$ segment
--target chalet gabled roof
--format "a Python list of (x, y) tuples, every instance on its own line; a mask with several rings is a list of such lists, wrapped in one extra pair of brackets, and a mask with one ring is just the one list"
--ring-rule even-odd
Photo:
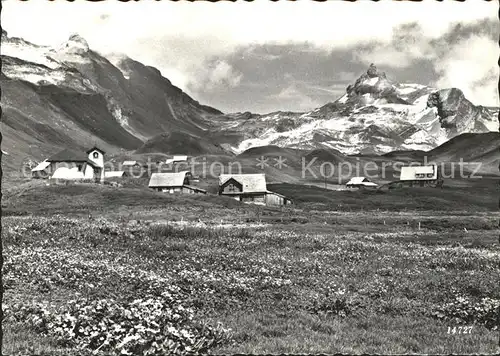
[(125, 166), (133, 166), (139, 163), (137, 161), (127, 160), (125, 161), (124, 161), (122, 165)]
[(366, 177), (354, 177), (350, 179), (350, 181), (345, 185), (358, 185), (373, 186), (377, 186), (377, 184), (369, 181)]
[(88, 154), (91, 152), (95, 150), (100, 152), (100, 153), (104, 155), (105, 154), (107, 153), (98, 147), (97, 146), (93, 146), (93, 147), (85, 152)]
[(231, 179), (233, 179), (241, 184), (243, 193), (266, 193), (267, 189), (265, 174), (221, 174), (219, 177), (219, 186), (221, 186)]
[(89, 164), (94, 167), (98, 167), (95, 163), (88, 159), (88, 156), (83, 152), (77, 151), (70, 149), (65, 149), (61, 151), (52, 156), (46, 161), (51, 162), (84, 162)]
[(405, 166), (401, 168), (400, 179), (401, 180), (410, 180), (415, 179), (415, 175), (418, 174), (432, 175), (433, 180), (437, 177), (437, 167), (434, 165), (429, 165), (427, 166)]
[(184, 185), (184, 181), (186, 177), (187, 171), (180, 172), (158, 173), (152, 173), (149, 183), (149, 188), (172, 187), (179, 187)]
[(61, 151), (50, 157), (47, 161), (52, 162), (85, 162), (88, 160), (88, 156), (83, 152), (77, 151), (70, 149), (65, 149)]
[(32, 169), (32, 172), (42, 171), (46, 169), (49, 165), (50, 167), (50, 162), (46, 160), (45, 160), (41, 162), (36, 166), (36, 167)]
[(271, 191), (267, 191), (268, 194), (272, 194), (288, 200), (291, 201), (291, 199), (281, 194)]
[(104, 173), (105, 178), (123, 177), (125, 173), (124, 171), (109, 171)]

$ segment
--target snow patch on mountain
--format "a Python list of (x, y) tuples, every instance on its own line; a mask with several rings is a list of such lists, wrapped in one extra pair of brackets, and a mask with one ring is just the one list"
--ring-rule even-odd
[(39, 64), (45, 66), (49, 68), (54, 69), (60, 66), (58, 62), (48, 56), (51, 48), (50, 47), (40, 46), (35, 45), (20, 39), (9, 39), (4, 37), (2, 39), (1, 50), (1, 54), (11, 57), (22, 59), (28, 62)]
[(91, 63), (91, 59), (86, 55), (90, 50), (88, 44), (85, 39), (84, 39), (78, 35), (72, 35), (68, 40), (62, 44), (57, 48), (52, 48), (50, 51), (50, 56), (55, 59), (60, 63), (86, 64)]
[(36, 45), (20, 38), (11, 38), (6, 35), (2, 36), (1, 54), (7, 56), (24, 60), (24, 61), (41, 65), (53, 69), (64, 67), (64, 62), (89, 62), (84, 55), (89, 51), (89, 46), (85, 39), (77, 35), (73, 35), (65, 42), (56, 48), (47, 46)]
[(124, 62), (129, 58), (125, 55), (120, 53), (111, 53), (106, 56), (106, 57), (113, 65), (121, 71), (123, 76), (128, 80), (130, 77), (131, 72), (124, 64)]
[(58, 51), (60, 53), (64, 53), (83, 54), (87, 53), (89, 50), (89, 46), (87, 42), (84, 38), (77, 34), (72, 34), (66, 42), (61, 45)]
[(378, 77), (375, 77), (367, 79), (362, 82), (363, 85), (374, 86), (376, 85), (379, 80), (379, 78)]
[(10, 78), (17, 79), (33, 83), (39, 85), (48, 85), (46, 84), (58, 85), (65, 81), (65, 72), (60, 70), (52, 70), (48, 68), (39, 66), (31, 65), (26, 63), (14, 66), (4, 66), (2, 69), (3, 73)]
[[(345, 93), (342, 97), (337, 100), (338, 103), (344, 104), (346, 103), (348, 99), (348, 95), (346, 94)], [(318, 108), (317, 110), (319, 110)]]
[(66, 49), (57, 49), (47, 46), (39, 46), (19, 38), (9, 38), (5, 33), (2, 37), (1, 53), (3, 57), (2, 71), (8, 78), (26, 81), (38, 85), (53, 85), (65, 87), (69, 87), (73, 86), (78, 90), (86, 92), (90, 90), (95, 90), (96, 86), (91, 83), (78, 72), (69, 67), (64, 61), (69, 59), (74, 62), (83, 60), (77, 58), (84, 58), (81, 54), (88, 50), (85, 40), (78, 36), (73, 36), (61, 46)]
[(125, 115), (123, 113), (121, 107), (120, 107), (115, 103), (112, 100), (108, 99), (108, 107), (111, 113), (118, 123), (128, 132), (134, 136), (142, 140), (143, 141), (147, 141), (147, 137), (140, 134), (140, 133), (133, 129), (129, 123), (129, 118)]
[(116, 120), (125, 130), (143, 141), (148, 139), (131, 127), (128, 117), (122, 113), (122, 109), (112, 97), (111, 93), (103, 88), (94, 80), (85, 76), (77, 69), (81, 64), (93, 66), (92, 58), (88, 55), (90, 50), (87, 41), (78, 35), (73, 35), (65, 42), (57, 47), (39, 46), (18, 38), (9, 38), (5, 32), (2, 36), (3, 74), (10, 78), (29, 82), (39, 86), (51, 85), (70, 88), (85, 93), (98, 93), (105, 96), (109, 111)]
[(483, 121), (483, 123), (487, 128), (490, 131), (499, 131), (499, 123), (497, 117), (498, 119), (498, 111), (496, 112), (492, 111), (491, 118), (491, 119)]

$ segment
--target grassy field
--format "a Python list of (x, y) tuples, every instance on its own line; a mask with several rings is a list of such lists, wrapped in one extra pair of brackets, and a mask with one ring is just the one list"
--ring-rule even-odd
[[(99, 354), (226, 353), (398, 353), (472, 353), (493, 354), (498, 352), (498, 326), (500, 251), (498, 240), (497, 187), (494, 181), (460, 182), (445, 189), (421, 189), (384, 192), (337, 192), (291, 185), (276, 185), (268, 189), (288, 194), (296, 201), (295, 206), (285, 209), (258, 207), (215, 196), (173, 196), (154, 193), (137, 186), (119, 188), (87, 185), (47, 186), (42, 183), (26, 183), (6, 189), (3, 203), (3, 237), (6, 260), (4, 271), (6, 317), (4, 321), (4, 354), (90, 354), (94, 349)], [(467, 333), (459, 332), (457, 327), (467, 327)]]
[(268, 184), (268, 189), (290, 197), (299, 204), (309, 207), (316, 207), (327, 210), (371, 210), (375, 209), (396, 211), (407, 210), (424, 210), (449, 211), (453, 210), (476, 211), (494, 211), (498, 206), (498, 195), (497, 190), (499, 179), (495, 178), (476, 180), (447, 180), (445, 185), (442, 189), (414, 187), (414, 188), (395, 189), (391, 191), (384, 190), (374, 191), (332, 191), (312, 186), (303, 186), (292, 184)]

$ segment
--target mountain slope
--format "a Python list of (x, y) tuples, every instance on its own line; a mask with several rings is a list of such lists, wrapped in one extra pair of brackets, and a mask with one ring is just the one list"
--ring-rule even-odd
[(480, 162), (486, 164), (499, 163), (500, 141), (500, 133), (495, 132), (481, 134), (469, 133), (462, 134), (453, 138), (447, 142), (426, 153), (430, 159), (443, 162), (458, 162), (462, 160), (465, 162)]
[[(18, 169), (23, 159), (40, 160), (63, 148), (70, 147), (81, 149), (97, 144), (109, 153), (116, 152), (121, 149), (132, 150), (140, 148), (145, 142), (162, 132), (178, 131), (199, 135), (207, 134), (213, 125), (209, 118), (222, 114), (219, 110), (200, 104), (176, 87), (157, 70), (125, 57), (120, 57), (116, 66), (100, 54), (91, 50), (85, 40), (76, 34), (57, 48), (36, 45), (19, 38), (12, 38), (3, 30), (2, 35), (2, 97), (3, 119), (2, 131), (4, 138), (2, 149), (9, 154), (4, 157), (4, 165), (10, 169)], [(127, 75), (122, 72), (126, 65)]]
[(150, 153), (184, 154), (194, 156), (206, 154), (222, 154), (226, 152), (223, 148), (202, 137), (195, 136), (184, 132), (174, 131), (167, 133), (163, 133), (155, 136), (143, 144), (136, 152), (137, 154)]

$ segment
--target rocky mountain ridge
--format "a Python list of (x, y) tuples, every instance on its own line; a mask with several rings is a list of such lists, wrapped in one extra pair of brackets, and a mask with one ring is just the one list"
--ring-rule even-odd
[(64, 148), (84, 149), (95, 144), (111, 153), (121, 151), (176, 154), (238, 154), (252, 147), (272, 145), (300, 150), (333, 149), (345, 154), (372, 153), (379, 154), (396, 150), (430, 150), (464, 132), (478, 133), (498, 130), (497, 109), (473, 105), (458, 88), (440, 90), (422, 85), (396, 83), (373, 65), (352, 84), (347, 87), (345, 95), (312, 111), (302, 113), (288, 112), (276, 112), (264, 115), (253, 114), (249, 112), (225, 114), (214, 108), (199, 103), (162, 76), (159, 70), (124, 56), (106, 57), (92, 50), (81, 36), (73, 35), (58, 47), (40, 46), (20, 38), (10, 37), (2, 31), (2, 125), (4, 161), (9, 168), (17, 168), (25, 158), (39, 160)]
[(429, 150), (462, 133), (468, 132), (475, 133), (498, 131), (498, 110), (472, 104), (459, 88), (437, 89), (418, 84), (401, 84), (392, 82), (372, 64), (367, 71), (358, 78), (355, 83), (347, 87), (346, 95), (311, 112), (299, 113), (278, 112), (265, 115), (253, 115), (249, 113), (227, 116), (233, 119), (227, 122), (225, 129), (243, 133), (244, 137), (238, 145), (232, 146), (233, 151), (240, 152), (250, 147), (266, 145), (274, 145), (305, 149), (324, 147), (334, 148), (346, 154), (363, 153), (375, 153), (380, 154), (396, 150)]

